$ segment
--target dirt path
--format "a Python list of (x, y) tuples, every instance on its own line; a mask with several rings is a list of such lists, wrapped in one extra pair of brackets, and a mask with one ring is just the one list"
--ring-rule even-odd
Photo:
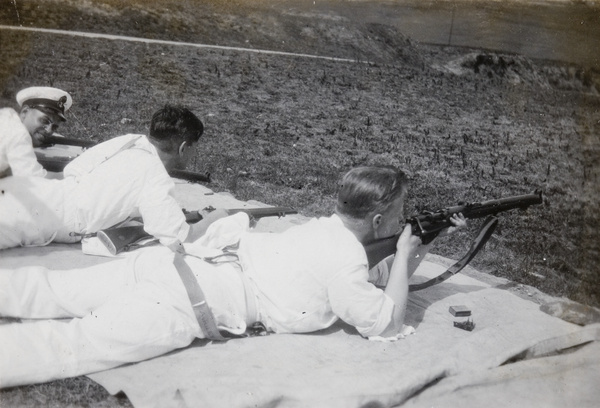
[(306, 58), (312, 58), (344, 62), (361, 62), (356, 60), (316, 55), (268, 50), (253, 49), (247, 48), (223, 46), (204, 44), (175, 41), (162, 40), (127, 36), (106, 34), (64, 30), (29, 27), (21, 27), (4, 25), (0, 25), (0, 30), (7, 30), (24, 31), (62, 35), (87, 38), (96, 38), (120, 41), (137, 42), (149, 44), (157, 44), (173, 46), (177, 46), (224, 50), (232, 51), (247, 52), (262, 54), (281, 55)]
[(600, 2), (540, 1), (434, 1), (428, 0), (378, 1), (367, 1), (341, 2), (337, 0), (302, 2), (287, 0), (274, 7), (281, 7), (285, 10), (300, 8), (313, 13), (335, 13), (354, 21), (377, 22), (397, 27), (406, 35), (422, 43), (480, 48), (520, 54), (533, 58), (571, 62), (600, 69), (600, 55), (597, 50), (600, 39)]

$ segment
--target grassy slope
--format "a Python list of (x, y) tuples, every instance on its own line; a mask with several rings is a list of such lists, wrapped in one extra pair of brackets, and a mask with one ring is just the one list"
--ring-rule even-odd
[[(547, 197), (545, 205), (501, 217), (501, 229), (473, 263), (474, 267), (592, 305), (600, 305), (598, 203), (600, 99), (589, 87), (594, 81), (593, 73), (562, 66), (544, 65), (516, 56), (504, 56), (504, 64), (495, 57), (474, 71), (474, 59), (461, 50), (433, 48), (415, 44), (388, 27), (371, 24), (356, 24), (329, 14), (324, 20), (297, 8), (283, 13), (246, 8), (235, 2), (167, 2), (168, 15), (151, 2), (136, 4), (105, 0), (93, 2), (61, 1), (60, 14), (51, 1), (17, 3), (20, 24), (28, 25), (300, 52), (370, 60), (372, 64), (342, 62), (98, 40), (84, 40), (61, 36), (0, 31), (0, 98), (3, 105), (12, 106), (17, 89), (34, 84), (49, 84), (67, 89), (75, 97), (72, 119), (61, 131), (65, 135), (103, 139), (129, 132), (146, 132), (149, 114), (166, 101), (188, 105), (204, 119), (207, 129), (194, 168), (214, 174), (213, 189), (230, 191), (240, 199), (256, 199), (276, 205), (293, 205), (306, 215), (323, 215), (332, 211), (337, 178), (352, 166), (377, 163), (392, 164), (408, 169), (413, 179), (408, 213), (421, 209), (527, 193), (542, 187)], [(469, 234), (441, 244), (434, 251), (456, 259), (469, 244)], [(461, 76), (437, 67), (462, 58)], [(15, 24), (16, 12), (7, 7), (0, 11), (1, 23)]]
[[(598, 304), (595, 268), (598, 258), (596, 232), (597, 220), (598, 96), (578, 92), (594, 78), (561, 67), (541, 66), (521, 57), (505, 57), (505, 64), (482, 65), (476, 75), (472, 59), (466, 58), (463, 76), (432, 68), (432, 64), (459, 58), (459, 50), (432, 50), (409, 41), (389, 27), (374, 24), (362, 25), (329, 15), (321, 20), (305, 10), (289, 9), (284, 14), (268, 10), (259, 13), (251, 6), (243, 13), (235, 2), (203, 3), (194, 9), (191, 3), (166, 2), (169, 15), (150, 4), (124, 7), (119, 1), (84, 3), (84, 12), (63, 0), (60, 12), (44, 3), (18, 3), (20, 23), (55, 28), (67, 28), (238, 46), (242, 45), (370, 60), (372, 64), (343, 63), (319, 60), (97, 40), (83, 40), (62, 36), (2, 31), (3, 61), (0, 67), (4, 104), (11, 104), (17, 89), (30, 84), (52, 84), (69, 90), (75, 98), (74, 120), (62, 129), (65, 134), (104, 139), (127, 132), (144, 132), (151, 112), (166, 101), (190, 105), (205, 121), (208, 129), (195, 167), (213, 173), (216, 189), (229, 190), (242, 199), (253, 198), (275, 204), (294, 205), (310, 216), (331, 212), (336, 179), (351, 166), (370, 163), (387, 163), (407, 168), (414, 175), (412, 210), (527, 193), (543, 188), (548, 198), (546, 206), (503, 218), (503, 229), (475, 264), (479, 268), (533, 284), (553, 294), (564, 294), (590, 304)], [(466, 239), (443, 245), (438, 251), (455, 258), (468, 243)], [(542, 282), (526, 271), (547, 276)], [(13, 21), (7, 10), (3, 20)]]

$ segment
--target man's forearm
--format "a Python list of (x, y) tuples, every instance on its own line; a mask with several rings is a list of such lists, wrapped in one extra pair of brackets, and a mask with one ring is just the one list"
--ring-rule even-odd
[(397, 335), (403, 326), (406, 310), (408, 295), (408, 280), (414, 273), (431, 247), (431, 244), (426, 245), (419, 245), (416, 250), (412, 253), (397, 252), (395, 256), (387, 261), (392, 263), (390, 267), (389, 279), (384, 292), (394, 301), (395, 306), (390, 324), (382, 334), (384, 337)]
[(407, 302), (408, 294), (408, 276), (409, 258), (408, 254), (401, 254), (397, 253), (390, 270), (388, 283), (384, 292), (387, 296), (391, 298), (395, 305), (392, 315), (392, 320), (386, 329), (381, 335), (385, 337), (396, 335), (403, 325)]
[(426, 245), (419, 245), (415, 252), (413, 256), (409, 257), (408, 262), (408, 277), (412, 276), (423, 260), (425, 256), (429, 251), (432, 245), (431, 243)]
[(406, 264), (399, 266), (397, 261), (393, 263), (395, 264), (390, 272), (390, 278), (387, 286), (385, 290), (386, 295), (390, 297), (394, 303), (394, 307), (390, 322), (386, 328), (380, 335), (383, 337), (392, 337), (397, 335), (403, 326), (406, 310), (408, 294), (408, 282)]

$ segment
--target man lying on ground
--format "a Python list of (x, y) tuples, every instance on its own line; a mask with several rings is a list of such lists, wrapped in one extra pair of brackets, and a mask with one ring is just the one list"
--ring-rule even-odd
[(66, 166), (64, 170), (64, 179), (52, 180), (36, 177), (7, 177), (0, 179), (0, 214), (10, 214), (10, 217), (0, 217), (0, 249), (22, 246), (41, 246), (51, 242), (66, 243), (78, 242), (87, 235), (112, 226), (131, 217), (141, 216), (147, 233), (159, 239), (162, 244), (176, 251), (184, 240), (193, 240), (202, 235), (210, 220), (224, 215), (215, 211), (204, 220), (191, 226), (186, 221), (182, 210), (172, 195), (174, 184), (167, 171), (173, 168), (183, 168), (194, 153), (194, 147), (203, 132), (203, 124), (190, 110), (181, 107), (165, 106), (153, 115), (148, 136), (131, 134), (115, 138), (90, 148)]
[[(201, 339), (243, 335), (258, 323), (271, 333), (303, 333), (325, 329), (340, 319), (353, 326), (366, 338), (398, 338), (402, 332), (408, 291), (408, 280), (418, 264), (410, 260), (421, 259), (430, 246), (423, 246), (407, 224), (400, 237), (384, 291), (369, 283), (368, 264), (364, 245), (377, 239), (391, 236), (401, 230), (407, 183), (404, 173), (389, 168), (365, 167), (351, 170), (342, 179), (335, 214), (329, 217), (318, 218), (280, 233), (248, 233), (248, 215), (241, 213), (216, 221), (201, 239), (187, 246), (188, 256), (172, 252), (161, 246), (142, 249), (125, 258), (78, 270), (51, 270), (41, 267), (31, 267), (0, 271), (0, 316), (37, 319), (29, 322), (0, 325), (0, 367), (11, 367), (0, 371), (0, 386), (8, 387), (82, 375), (158, 356), (189, 345), (196, 337)], [(218, 251), (209, 257), (203, 254), (222, 247), (231, 248), (236, 243), (237, 250)], [(452, 221), (458, 227), (465, 223), (464, 218)]]
[(16, 96), (17, 102), (21, 108), (19, 114), (12, 108), (0, 108), (0, 178), (11, 175), (18, 176), (29, 176), (44, 177), (48, 174), (37, 160), (33, 147), (40, 145), (45, 137), (53, 134), (61, 122), (67, 121), (64, 115), (72, 105), (72, 97), (66, 92), (57, 88), (47, 87), (31, 87), (19, 91)]

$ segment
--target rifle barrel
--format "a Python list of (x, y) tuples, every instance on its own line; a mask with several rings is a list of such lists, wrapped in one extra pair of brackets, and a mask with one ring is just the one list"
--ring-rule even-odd
[(461, 210), (465, 216), (469, 215), (469, 218), (479, 218), (516, 208), (526, 208), (532, 205), (541, 204), (543, 201), (541, 192), (537, 192), (532, 194), (508, 197), (479, 203), (472, 203), (461, 206), (450, 208), (449, 212)]
[(489, 215), (495, 215), (501, 212), (513, 209), (524, 209), (532, 205), (541, 204), (543, 201), (541, 192), (536, 192), (532, 194), (508, 197), (499, 199), (482, 202), (475, 202), (441, 209), (434, 212), (424, 211), (419, 214), (407, 219), (406, 222), (412, 224), (415, 235), (421, 235), (438, 231), (452, 225), (449, 218), (454, 214), (461, 213), (467, 218), (473, 219), (485, 217)]
[(70, 138), (60, 136), (56, 136), (45, 136), (43, 140), (43, 146), (60, 145), (68, 145), (88, 148), (96, 145), (97, 143), (96, 141), (90, 140)]
[(211, 182), (211, 178), (209, 173), (202, 174), (184, 170), (176, 169), (168, 170), (168, 175), (174, 178), (179, 178), (187, 181), (196, 182)]
[(284, 216), (288, 214), (298, 214), (297, 210), (289, 207), (260, 207), (258, 208), (250, 208), (228, 209), (226, 210), (229, 215), (232, 215), (241, 212), (245, 212), (250, 216), (257, 219), (264, 217), (274, 216), (276, 215), (280, 217)]

